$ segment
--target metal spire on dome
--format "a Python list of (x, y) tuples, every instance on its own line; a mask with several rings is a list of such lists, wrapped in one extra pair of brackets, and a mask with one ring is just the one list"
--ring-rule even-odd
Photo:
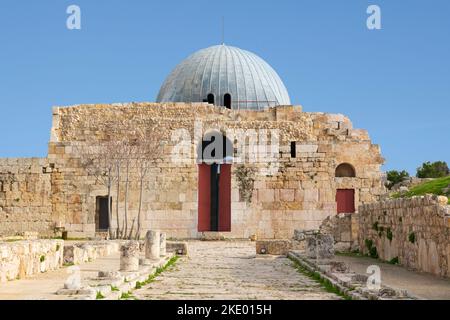
[(222, 43), (221, 41), (222, 45), (225, 45), (224, 39), (225, 35), (225, 19), (223, 15), (222, 18)]

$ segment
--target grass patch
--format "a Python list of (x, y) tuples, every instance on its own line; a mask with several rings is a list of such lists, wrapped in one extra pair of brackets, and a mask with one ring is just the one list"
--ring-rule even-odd
[(76, 265), (72, 262), (68, 262), (70, 263), (64, 263), (63, 266), (66, 267), (70, 267)]
[[(448, 177), (439, 178), (420, 184), (411, 188), (409, 192), (405, 193), (405, 197), (422, 196), (426, 194), (430, 194), (439, 195), (449, 196), (449, 193), (445, 194), (441, 191), (449, 185), (450, 185), (450, 176), (446, 176)], [(391, 196), (394, 198), (400, 198), (400, 193), (396, 193)], [(448, 203), (450, 205), (450, 198)]]
[(45, 255), (41, 255), (40, 257), (40, 261), (41, 263), (45, 261), (46, 259)]
[(101, 292), (99, 291), (98, 291), (96, 296), (96, 300), (101, 300), (105, 298)]
[(136, 301), (136, 297), (133, 296), (131, 292), (132, 291), (127, 291), (129, 292), (123, 292), (121, 295), (120, 299), (122, 300), (135, 299)]
[(116, 292), (119, 291), (119, 288), (115, 286), (111, 285), (111, 290), (112, 292)]
[(176, 263), (176, 262), (179, 258), (178, 256), (174, 256), (162, 267), (158, 267), (154, 273), (150, 275), (149, 276), (144, 282), (139, 282), (139, 283), (141, 287), (150, 283), (154, 281), (154, 279), (158, 276), (163, 272)]
[[(134, 289), (141, 289), (142, 287), (147, 285), (153, 282), (157, 276), (158, 276), (170, 267), (174, 265), (179, 258), (178, 256), (174, 256), (162, 267), (158, 267), (154, 273), (149, 275), (148, 278), (144, 281), (137, 281)], [(126, 298), (122, 298), (121, 296), (121, 299), (128, 299)], [(128, 294), (130, 293), (129, 291)]]
[(329, 280), (324, 278), (317, 272), (313, 272), (307, 269), (300, 264), (295, 260), (293, 258), (289, 257), (289, 258), (293, 263), (298, 272), (303, 274), (307, 276), (315, 281), (321, 285), (327, 292), (335, 294), (342, 298), (346, 300), (352, 300), (351, 296), (348, 295), (344, 293), (337, 287), (332, 284)]

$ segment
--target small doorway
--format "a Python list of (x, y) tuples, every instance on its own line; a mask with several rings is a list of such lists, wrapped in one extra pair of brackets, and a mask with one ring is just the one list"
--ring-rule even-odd
[(224, 95), (224, 105), (227, 109), (231, 109), (231, 95), (227, 93), (227, 94)]
[(354, 213), (355, 211), (355, 190), (353, 189), (338, 189), (336, 193), (337, 211), (338, 215), (340, 213)]
[[(108, 208), (108, 197), (106, 196), (100, 196), (96, 197), (96, 232), (104, 232), (109, 230)], [(112, 208), (112, 198), (110, 198), (110, 208)]]

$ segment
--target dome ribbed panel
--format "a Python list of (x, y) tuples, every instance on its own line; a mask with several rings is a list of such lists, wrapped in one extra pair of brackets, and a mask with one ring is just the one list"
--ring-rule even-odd
[(278, 105), (290, 105), (289, 95), (283, 83), (277, 73), (262, 59), (253, 53), (231, 46), (220, 45), (203, 49), (193, 54), (179, 64), (167, 78), (161, 88), (157, 98), (157, 102), (202, 102), (207, 99), (208, 94), (213, 94), (215, 98), (215, 105), (224, 105), (224, 95), (228, 93), (232, 98), (232, 109), (240, 109), (261, 110)]

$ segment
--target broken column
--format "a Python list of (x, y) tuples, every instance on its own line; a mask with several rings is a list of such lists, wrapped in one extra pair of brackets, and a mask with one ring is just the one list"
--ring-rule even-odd
[(139, 269), (139, 252), (140, 254), (139, 246), (139, 242), (137, 241), (131, 241), (121, 245), (120, 250), (120, 270), (123, 271), (129, 272), (134, 271), (138, 271)]
[(160, 256), (162, 257), (166, 256), (166, 233), (161, 232), (160, 235)]
[(159, 231), (156, 231), (150, 230), (146, 233), (145, 242), (145, 258), (148, 259), (155, 260), (159, 260), (160, 256), (160, 250), (161, 236)]

